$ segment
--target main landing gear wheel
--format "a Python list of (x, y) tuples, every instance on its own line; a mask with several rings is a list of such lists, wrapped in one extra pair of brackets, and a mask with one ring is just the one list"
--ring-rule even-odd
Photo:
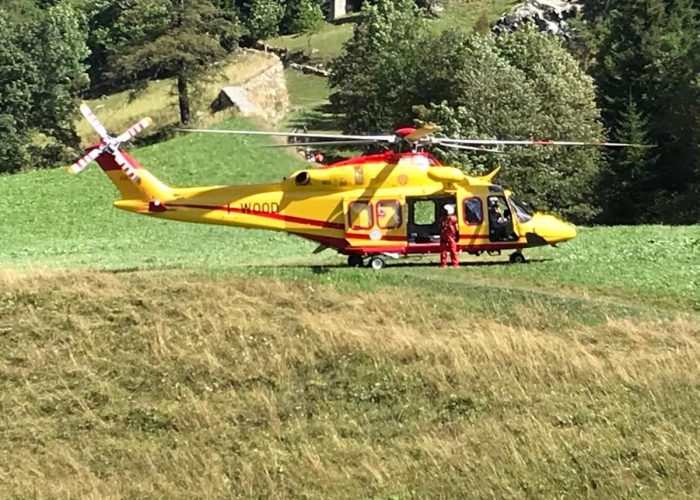
[(525, 257), (521, 252), (517, 251), (510, 255), (510, 262), (516, 264), (520, 264), (525, 263), (528, 261)]
[(348, 256), (348, 258), (347, 263), (349, 267), (361, 267), (363, 264), (363, 259), (361, 255), (356, 254), (352, 254)]
[(370, 258), (369, 265), (372, 269), (376, 270), (380, 270), (385, 266), (385, 262), (383, 258), (378, 256), (377, 256)]

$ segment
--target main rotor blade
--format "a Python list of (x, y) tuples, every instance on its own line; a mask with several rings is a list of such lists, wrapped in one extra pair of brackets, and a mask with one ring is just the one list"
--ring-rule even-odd
[(120, 143), (125, 142), (132, 138), (135, 135), (151, 125), (153, 122), (150, 117), (146, 117), (141, 120), (128, 129), (120, 135), (115, 139)]
[(312, 133), (280, 132), (252, 131), (242, 130), (218, 129), (186, 129), (178, 128), (177, 131), (185, 132), (208, 133), (243, 135), (255, 135), (270, 136), (293, 137), (331, 139), (365, 140), (372, 141), (395, 142), (397, 136), (391, 135), (354, 135), (334, 134)]
[(351, 145), (374, 144), (380, 141), (370, 140), (352, 140), (342, 141), (324, 141), (306, 142), (302, 142), (279, 144), (269, 145), (264, 147), (271, 148), (277, 148), (294, 147), (303, 148), (307, 146), (335, 145)]
[(68, 171), (73, 174), (77, 174), (86, 168), (88, 164), (101, 155), (105, 148), (101, 147), (97, 147), (82, 157), (74, 163), (68, 168)]
[(467, 145), (506, 145), (535, 146), (583, 146), (606, 147), (635, 147), (648, 148), (653, 146), (647, 145), (624, 143), (586, 141), (564, 141), (542, 140), (511, 140), (465, 139), (437, 138), (438, 141), (446, 145), (447, 143)]
[(81, 113), (90, 124), (93, 128), (98, 134), (103, 141), (108, 142), (109, 136), (105, 128), (100, 121), (92, 111), (85, 103), (81, 103), (80, 108)]
[(455, 149), (482, 152), (497, 154), (509, 154), (500, 150), (481, 147), (469, 146), (460, 144), (456, 144), (436, 142), (435, 145), (447, 147)]

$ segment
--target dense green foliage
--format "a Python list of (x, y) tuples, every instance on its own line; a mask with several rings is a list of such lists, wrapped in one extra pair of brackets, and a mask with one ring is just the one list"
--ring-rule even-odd
[(315, 0), (300, 0), (298, 6), (298, 12), (293, 25), (295, 30), (296, 31), (306, 36), (309, 52), (311, 49), (311, 37), (320, 30), (324, 20), (324, 16), (320, 6)]
[[(626, 223), (645, 221), (696, 222), (700, 216), (700, 74), (700, 6), (690, 0), (626, 2), (587, 1), (584, 21), (577, 24), (580, 33), (567, 45), (596, 80), (603, 122), (612, 140), (655, 145), (655, 149), (621, 149), (606, 151), (602, 159), (599, 151), (578, 149), (517, 150), (497, 160), (506, 167), (505, 182), (520, 186), (538, 208), (554, 209), (576, 221)], [(419, 13), (409, 1), (378, 0), (368, 7), (345, 51), (333, 64), (331, 99), (346, 131), (386, 131), (413, 120), (413, 109), (422, 120), (440, 123), (448, 134), (465, 137), (601, 140), (603, 132), (592, 81), (556, 39), (538, 34), (528, 25), (511, 35), (470, 39), (461, 32), (447, 32), (437, 37), (428, 35)], [(444, 159), (461, 163), (471, 170), (480, 170), (494, 158), (475, 154), (443, 154)]]
[(608, 203), (605, 220), (613, 222), (654, 221), (663, 220), (678, 223), (697, 222), (700, 218), (700, 207), (697, 202), (700, 192), (700, 39), (697, 35), (700, 29), (700, 5), (692, 0), (643, 0), (635, 1), (586, 1), (587, 34), (596, 58), (592, 70), (599, 88), (599, 98), (606, 126), (621, 138), (633, 138), (657, 146), (651, 154), (638, 154), (622, 151), (610, 154), (608, 164), (613, 182), (604, 185)]
[(277, 35), (279, 24), (285, 12), (283, 4), (275, 0), (252, 0), (244, 5), (247, 9), (247, 15), (244, 16), (246, 26), (248, 29), (248, 35), (255, 40), (270, 38)]
[[(416, 96), (416, 100), (430, 98), (423, 101), (428, 107), (420, 108), (422, 119), (443, 125), (447, 136), (486, 138), (546, 138), (564, 140), (572, 138), (593, 141), (602, 139), (602, 131), (592, 83), (555, 38), (541, 35), (534, 30), (525, 28), (496, 39), (448, 32), (426, 48), (425, 72), (418, 75), (425, 93)], [(546, 210), (554, 210), (577, 222), (591, 222), (598, 213), (598, 202), (594, 188), (599, 172), (599, 150), (592, 148), (509, 148), (507, 154), (498, 156), (448, 153), (443, 155), (444, 159), (460, 163), (473, 171), (481, 171), (494, 160), (504, 167), (503, 183), (516, 188), (536, 207)], [(439, 68), (431, 67), (428, 62), (433, 56), (446, 63)]]
[(12, 172), (31, 164), (37, 166), (54, 165), (66, 157), (64, 146), (77, 146), (78, 142), (72, 122), (77, 110), (77, 94), (88, 85), (84, 62), (87, 53), (81, 15), (64, 2), (44, 9), (25, 10), (27, 17), (13, 16), (10, 12), (0, 8), (0, 132), (0, 172)]
[[(388, 131), (398, 125), (412, 123), (415, 116), (441, 125), (448, 136), (479, 138), (536, 138), (598, 140), (603, 136), (592, 81), (555, 38), (542, 36), (533, 29), (524, 29), (497, 39), (448, 30), (438, 37), (429, 37), (418, 12), (411, 9), (411, 2), (398, 3), (385, 1), (368, 8), (345, 52), (334, 64), (330, 83), (335, 89), (330, 99), (341, 116), (342, 126), (349, 131)], [(512, 149), (498, 161), (505, 166), (503, 179), (507, 185), (516, 186), (537, 208), (557, 211), (576, 221), (592, 221), (599, 211), (594, 189), (598, 174), (599, 152), (593, 149)], [(473, 172), (483, 171), (493, 157), (448, 153), (441, 154), (446, 161), (460, 163)]]
[[(484, 35), (494, 14), (483, 2), (446, 2), (445, 20), (426, 21), (426, 13), (436, 1), (374, 0), (349, 4), (365, 10), (351, 22), (359, 22), (345, 52), (333, 65), (331, 98), (343, 129), (354, 132), (385, 132), (418, 118), (439, 122), (448, 134), (504, 138), (609, 139), (655, 145), (655, 149), (605, 151), (565, 149), (514, 150), (507, 157), (439, 152), (446, 160), (458, 162), (473, 171), (483, 171), (496, 160), (504, 165), (504, 184), (518, 187), (538, 208), (555, 210), (577, 221), (695, 223), (700, 217), (700, 65), (700, 7), (694, 0), (585, 0), (584, 19), (577, 23), (578, 35), (566, 44), (596, 81), (604, 133), (591, 97), (590, 81), (555, 41), (526, 30), (522, 34), (477, 40), (456, 32), (438, 33), (448, 24), (470, 32), (479, 14), (478, 32)], [(205, 0), (6, 0), (0, 7), (0, 33), (4, 42), (0, 50), (0, 172), (13, 172), (30, 165), (56, 165), (72, 157), (77, 140), (73, 127), (77, 100), (84, 91), (91, 97), (127, 88), (139, 90), (151, 78), (176, 77), (182, 122), (190, 120), (190, 93), (198, 91), (192, 80), (236, 47), (238, 36), (247, 32), (250, 39), (264, 39), (279, 33), (305, 34), (308, 48), (317, 29), (324, 45), (308, 52), (319, 61), (332, 56), (351, 27), (321, 22), (329, 2), (322, 0)], [(490, 2), (491, 9), (502, 10), (513, 2)], [(293, 47), (302, 50), (304, 41), (295, 41)], [(87, 90), (86, 67), (92, 84)]]

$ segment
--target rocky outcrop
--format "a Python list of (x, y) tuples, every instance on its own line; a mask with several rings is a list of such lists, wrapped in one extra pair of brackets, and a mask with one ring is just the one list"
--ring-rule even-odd
[(513, 31), (523, 24), (530, 22), (537, 26), (540, 31), (551, 33), (565, 38), (569, 36), (570, 28), (568, 21), (577, 15), (581, 7), (581, 0), (529, 0), (516, 6), (508, 13), (499, 19), (492, 30), (496, 35)]
[(290, 103), (286, 83), (283, 64), (278, 57), (268, 53), (270, 60), (270, 66), (238, 85), (224, 87), (219, 95), (212, 105), (212, 111), (218, 111), (230, 107), (237, 109), (243, 116), (258, 116), (271, 125), (279, 123), (289, 111)]

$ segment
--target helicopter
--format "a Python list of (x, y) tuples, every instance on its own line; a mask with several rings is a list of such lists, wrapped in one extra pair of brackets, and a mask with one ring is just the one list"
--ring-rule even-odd
[(182, 129), (189, 133), (251, 134), (288, 137), (288, 142), (277, 147), (299, 146), (383, 144), (395, 147), (325, 165), (311, 165), (293, 172), (280, 182), (263, 184), (175, 188), (164, 184), (120, 147), (153, 122), (146, 117), (114, 138), (85, 103), (80, 106), (81, 113), (100, 137), (100, 142), (86, 149), (86, 154), (68, 168), (70, 173), (78, 174), (95, 160), (119, 192), (120, 198), (112, 203), (118, 209), (168, 220), (232, 226), (285, 232), (318, 243), (315, 253), (331, 248), (346, 256), (350, 267), (368, 266), (378, 270), (390, 259), (440, 252), (440, 218), (446, 205), (452, 205), (458, 220), (458, 250), (476, 256), (511, 251), (511, 263), (527, 262), (522, 249), (561, 243), (576, 238), (576, 227), (552, 215), (533, 211), (510, 191), (493, 182), (501, 167), (485, 175), (472, 177), (457, 167), (442, 165), (425, 147), (436, 145), (475, 151), (498, 152), (494, 147), (513, 145), (592, 146), (625, 147), (631, 144), (563, 141), (455, 139), (435, 136), (440, 127), (431, 125), (400, 128), (392, 135), (345, 135), (205, 129)]

